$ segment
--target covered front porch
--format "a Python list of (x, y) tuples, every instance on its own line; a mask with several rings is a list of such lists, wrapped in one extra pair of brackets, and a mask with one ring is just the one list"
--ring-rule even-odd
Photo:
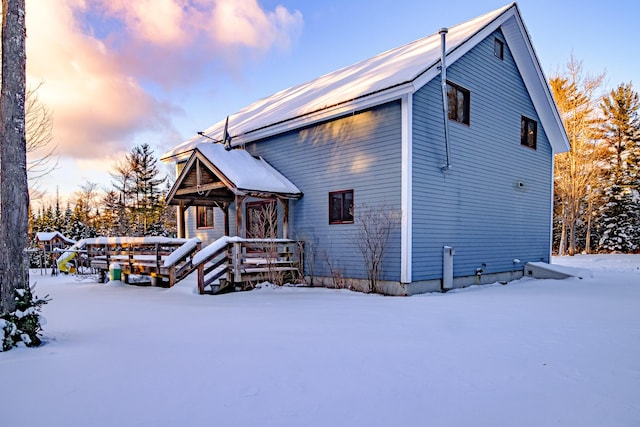
[(244, 287), (262, 279), (273, 280), (301, 278), (303, 261), (302, 251), (303, 243), (289, 239), (290, 227), (290, 202), (302, 197), (302, 193), (296, 186), (260, 157), (255, 157), (242, 148), (226, 149), (222, 144), (206, 143), (198, 146), (181, 166), (177, 180), (168, 195), (167, 203), (177, 207), (178, 236), (184, 238), (195, 237), (194, 220), (188, 221), (187, 213), (191, 207), (190, 215), (196, 214), (196, 221), (200, 221), (197, 215), (209, 215), (209, 211), (218, 208), (223, 215), (223, 226), (216, 230), (216, 238), (204, 243), (209, 245), (194, 257), (194, 265), (198, 265), (200, 293), (220, 291), (224, 286), (215, 289), (214, 281), (222, 284)]

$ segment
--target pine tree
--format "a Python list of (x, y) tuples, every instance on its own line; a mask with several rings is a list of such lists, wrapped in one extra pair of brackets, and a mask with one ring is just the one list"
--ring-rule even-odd
[(600, 209), (600, 218), (601, 238), (599, 244), (601, 250), (613, 252), (630, 253), (637, 251), (640, 246), (640, 235), (638, 231), (638, 224), (640, 224), (640, 217), (638, 214), (638, 193), (629, 187), (616, 184), (612, 184), (606, 191), (606, 202)]
[(640, 247), (640, 205), (639, 201), (640, 181), (639, 167), (640, 151), (640, 99), (630, 83), (620, 85), (611, 91), (602, 101), (601, 108), (606, 120), (604, 124), (604, 140), (608, 149), (607, 187), (605, 191), (603, 204), (600, 210), (600, 218), (601, 238), (599, 243), (601, 250), (621, 252), (634, 252)]
[(602, 101), (601, 108), (605, 117), (604, 128), (604, 140), (608, 146), (611, 154), (611, 166), (610, 173), (616, 175), (615, 183), (621, 184), (629, 178), (623, 175), (637, 174), (640, 145), (640, 118), (638, 113), (640, 109), (640, 100), (638, 93), (634, 91), (632, 85), (628, 84), (621, 84), (610, 92)]
[(157, 159), (154, 157), (153, 152), (148, 144), (143, 144), (133, 148), (127, 157), (131, 165), (134, 172), (135, 186), (135, 202), (134, 215), (139, 226), (138, 232), (143, 235), (151, 234), (152, 229), (158, 229), (157, 224), (161, 216), (160, 209), (161, 186), (166, 178), (158, 178), (159, 172), (157, 165)]
[(73, 210), (72, 210), (69, 202), (68, 202), (64, 212), (61, 229), (59, 230), (66, 236), (72, 238), (70, 233), (71, 229), (71, 223), (73, 215)]
[(101, 223), (98, 231), (100, 235), (111, 236), (126, 235), (127, 233), (123, 223), (122, 213), (123, 209), (121, 198), (119, 194), (116, 191), (112, 190), (106, 193), (103, 198), (101, 203), (103, 207), (101, 218)]

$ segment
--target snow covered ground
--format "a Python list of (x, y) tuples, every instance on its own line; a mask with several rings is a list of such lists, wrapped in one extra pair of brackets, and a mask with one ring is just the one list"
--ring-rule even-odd
[(45, 345), (36, 349), (19, 348), (0, 354), (0, 399), (2, 426), (538, 426), (640, 426), (640, 255), (600, 255), (553, 259), (558, 264), (591, 269), (594, 276), (586, 279), (548, 280), (524, 279), (504, 285), (497, 284), (413, 297), (384, 297), (331, 289), (266, 288), (249, 292), (214, 296), (195, 296), (195, 280), (191, 278), (169, 289), (78, 281), (72, 276), (51, 277), (32, 272), (37, 295), (50, 294), (53, 299), (46, 307)]

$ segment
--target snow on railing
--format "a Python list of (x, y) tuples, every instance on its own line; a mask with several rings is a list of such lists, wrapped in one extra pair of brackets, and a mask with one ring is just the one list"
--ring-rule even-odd
[(196, 249), (201, 242), (201, 240), (197, 238), (192, 238), (187, 240), (183, 245), (179, 247), (168, 256), (164, 259), (164, 267), (170, 267), (178, 263), (181, 259), (185, 257)]
[(193, 265), (196, 266), (203, 262), (206, 262), (210, 258), (223, 249), (230, 243), (239, 242), (244, 240), (242, 238), (236, 237), (223, 236), (212, 243), (201, 249), (193, 258)]

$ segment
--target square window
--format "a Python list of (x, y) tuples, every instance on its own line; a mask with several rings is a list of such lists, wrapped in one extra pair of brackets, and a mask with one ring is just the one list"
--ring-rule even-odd
[(494, 40), (494, 55), (501, 60), (505, 59), (504, 58), (504, 43), (496, 37)]
[(353, 223), (353, 190), (333, 192), (329, 193), (329, 223), (334, 224)]
[(469, 125), (470, 121), (470, 92), (463, 88), (447, 81), (448, 112), (448, 118), (463, 124)]
[(531, 148), (535, 150), (537, 147), (537, 123), (536, 121), (523, 116), (522, 115), (521, 122), (521, 145)]
[(214, 228), (214, 218), (213, 207), (197, 206), (197, 219), (196, 217), (197, 222), (196, 227), (199, 228)]

